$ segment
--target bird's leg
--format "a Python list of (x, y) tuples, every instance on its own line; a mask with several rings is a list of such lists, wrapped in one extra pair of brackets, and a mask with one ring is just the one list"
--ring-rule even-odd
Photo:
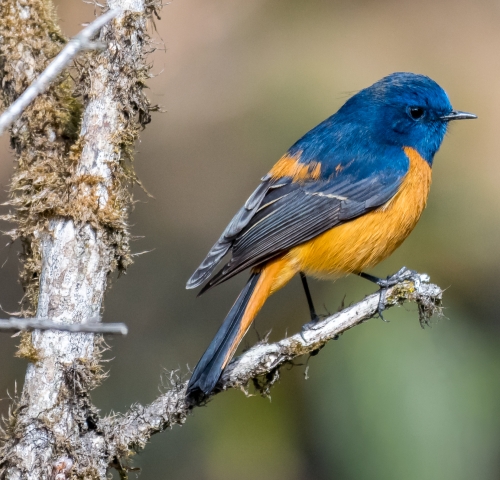
[(378, 314), (383, 321), (386, 321), (381, 312), (385, 309), (385, 297), (387, 289), (400, 283), (406, 280), (411, 280), (415, 282), (419, 282), (420, 278), (417, 272), (403, 267), (396, 274), (389, 276), (386, 279), (382, 279), (363, 272), (357, 272), (357, 275), (380, 286), (380, 295), (378, 307)]
[(300, 276), (305, 293), (306, 296), (309, 309), (312, 323), (316, 323), (319, 319), (318, 315), (316, 314), (312, 299), (309, 288), (308, 284), (307, 279), (304, 273), (300, 272)]

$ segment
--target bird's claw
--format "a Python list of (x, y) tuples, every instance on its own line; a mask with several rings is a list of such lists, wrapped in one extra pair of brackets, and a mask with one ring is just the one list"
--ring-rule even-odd
[(385, 308), (385, 301), (387, 289), (387, 287), (381, 287), (379, 291), (379, 300), (377, 310), (378, 316), (385, 322), (389, 322), (384, 317), (382, 313)]
[(419, 275), (416, 271), (403, 267), (396, 273), (387, 277), (386, 279), (380, 279), (376, 282), (380, 287), (386, 289), (396, 285), (404, 281), (409, 280), (419, 284), (421, 280)]
[(302, 326), (300, 334), (303, 340), (306, 341), (306, 340), (303, 334), (308, 331), (313, 330), (314, 330), (318, 323), (322, 320), (328, 316), (313, 314), (315, 315), (311, 317), (311, 321), (306, 324)]
[(384, 317), (382, 313), (385, 309), (385, 303), (387, 290), (392, 287), (404, 281), (411, 280), (415, 285), (417, 289), (421, 282), (421, 277), (416, 271), (403, 267), (396, 273), (387, 277), (386, 279), (380, 279), (376, 282), (380, 287), (379, 293), (380, 291), (379, 301), (377, 309), (378, 316), (385, 322), (389, 322)]

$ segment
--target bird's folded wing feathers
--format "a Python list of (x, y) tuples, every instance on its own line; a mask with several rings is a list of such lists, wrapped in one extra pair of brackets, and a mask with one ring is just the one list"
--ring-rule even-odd
[(187, 282), (186, 287), (187, 289), (195, 288), (204, 282), (210, 276), (217, 265), (230, 249), (234, 238), (250, 221), (251, 217), (255, 214), (272, 183), (271, 177), (266, 174), (257, 188), (250, 196), (241, 209), (237, 212), (220, 237), (210, 250), (206, 257)]
[(268, 176), (264, 177), (261, 183), (230, 223), (218, 241), (212, 248), (206, 258), (188, 282), (188, 288), (193, 288), (204, 282), (212, 273), (216, 266), (228, 251), (232, 249), (232, 258), (206, 285), (200, 293), (230, 278), (244, 269), (258, 265), (301, 243), (305, 242), (334, 227), (368, 212), (384, 204), (396, 194), (406, 172), (398, 170), (383, 170), (365, 176), (353, 175), (346, 175), (336, 178), (297, 183), (288, 178), (273, 179)]

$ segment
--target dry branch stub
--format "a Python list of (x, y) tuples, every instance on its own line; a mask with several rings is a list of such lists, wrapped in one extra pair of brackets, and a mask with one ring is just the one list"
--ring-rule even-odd
[[(81, 323), (64, 323), (56, 322), (51, 319), (41, 318), (18, 318), (12, 317), (9, 319), (0, 319), (0, 333), (15, 332), (20, 332), (38, 330), (51, 330), (71, 332), (86, 333), (115, 334), (126, 335), (129, 331), (124, 323), (100, 323), (100, 317), (95, 317), (90, 319), (86, 319)], [(30, 337), (26, 336), (22, 339)]]

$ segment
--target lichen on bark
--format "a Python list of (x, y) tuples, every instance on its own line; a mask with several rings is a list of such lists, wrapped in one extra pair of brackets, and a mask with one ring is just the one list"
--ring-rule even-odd
[[(65, 71), (45, 93), (39, 96), (12, 126), (11, 139), (16, 165), (10, 188), (10, 211), (4, 218), (15, 223), (10, 233), (12, 239), (21, 238), (23, 266), (21, 280), (25, 293), (21, 307), (22, 314), (42, 317), (65, 323), (81, 323), (100, 314), (108, 277), (114, 269), (124, 270), (131, 263), (127, 217), (132, 201), (131, 186), (138, 181), (132, 165), (134, 145), (140, 131), (150, 120), (151, 106), (143, 91), (149, 72), (145, 57), (151, 50), (146, 21), (160, 6), (156, 1), (147, 5), (141, 0), (109, 0), (109, 7), (121, 7), (122, 14), (101, 30), (99, 41), (106, 46), (103, 51), (88, 53), (75, 64), (72, 77)], [(20, 351), (30, 360), (23, 390), (6, 436), (0, 446), (0, 478), (49, 478), (56, 471), (65, 478), (105, 478), (109, 462), (104, 442), (99, 433), (99, 416), (88, 395), (101, 379), (99, 337), (92, 334), (74, 334), (58, 331), (36, 332), (23, 335)], [(0, 77), (2, 88), (1, 100), (5, 107), (16, 99), (41, 72), (66, 42), (57, 25), (50, 0), (6, 0), (0, 4)]]
[[(125, 270), (131, 262), (127, 219), (129, 207), (132, 203), (131, 184), (139, 183), (133, 168), (134, 145), (140, 131), (150, 120), (151, 111), (155, 110), (143, 92), (151, 68), (144, 59), (150, 48), (150, 39), (144, 26), (144, 15), (133, 11), (125, 16), (119, 29), (105, 28), (100, 40), (109, 47), (103, 52), (88, 52), (75, 65), (76, 83), (65, 71), (47, 92), (39, 96), (11, 129), (11, 144), (15, 154), (16, 166), (10, 185), (10, 204), (12, 211), (2, 217), (15, 225), (9, 234), (13, 240), (20, 238), (22, 243), (20, 280), (25, 292), (20, 311), (25, 315), (33, 315), (37, 303), (39, 278), (41, 273), (40, 234), (47, 230), (49, 219), (59, 216), (73, 219), (77, 225), (88, 223), (103, 233), (104, 239), (113, 251), (112, 269)], [(0, 5), (0, 78), (2, 87), (0, 97), (4, 106), (13, 102), (46, 67), (67, 41), (57, 25), (52, 4), (49, 0), (5, 0)], [(106, 164), (109, 172), (91, 171), (82, 157), (95, 158), (98, 152), (84, 152), (85, 136), (92, 135), (99, 126), (89, 123), (90, 129), (80, 132), (84, 104), (91, 115), (92, 103), (97, 96), (102, 97), (102, 84), (113, 83), (111, 107), (118, 115), (112, 119), (116, 127), (114, 135), (108, 138), (99, 155), (108, 155), (101, 163)], [(156, 12), (157, 4), (150, 4), (149, 9)], [(101, 198), (105, 189), (106, 201)]]
[[(9, 233), (12, 239), (20, 238), (22, 243), (21, 259), (22, 267), (20, 278), (25, 294), (21, 306), (21, 312), (25, 315), (33, 315), (37, 302), (41, 263), (39, 243), (39, 232), (45, 230), (47, 221), (67, 190), (66, 182), (69, 176), (68, 156), (78, 137), (82, 108), (81, 102), (74, 97), (74, 85), (67, 74), (59, 77), (46, 93), (39, 96), (26, 110), (23, 115), (11, 128), (11, 143), (15, 160), (15, 170), (10, 183), (10, 205), (14, 210), (2, 217), (14, 223), (14, 227)], [(44, 0), (5, 0), (0, 3), (0, 98), (4, 106), (10, 105), (21, 94), (46, 67), (67, 41), (57, 25), (52, 1)]]

